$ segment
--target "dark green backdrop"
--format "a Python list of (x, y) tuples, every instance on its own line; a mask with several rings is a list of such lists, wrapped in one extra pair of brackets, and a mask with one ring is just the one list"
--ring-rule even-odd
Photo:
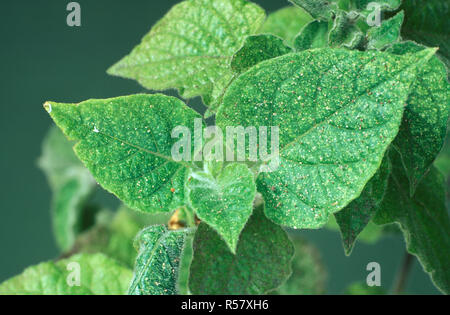
[[(0, 93), (1, 115), (0, 133), (1, 137), (0, 230), (0, 281), (19, 273), (26, 267), (56, 257), (58, 253), (52, 236), (49, 210), (50, 192), (43, 174), (35, 165), (40, 153), (41, 140), (52, 122), (41, 106), (47, 100), (66, 102), (77, 102), (92, 98), (103, 98), (136, 93), (145, 91), (135, 82), (107, 76), (105, 70), (138, 43), (140, 39), (161, 16), (177, 1), (171, 0), (79, 0), (82, 10), (82, 26), (73, 28), (66, 26), (66, 5), (71, 1), (55, 0), (23, 1), (14, 0), (2, 0), (0, 4)], [(327, 231), (307, 231), (302, 233), (319, 247), (328, 269), (328, 288), (330, 293), (341, 293), (345, 286), (354, 281), (364, 281), (367, 275), (366, 264), (373, 261), (381, 263), (383, 287), (389, 288), (395, 273), (403, 256), (404, 246), (402, 239), (391, 237), (373, 245), (357, 244), (352, 256), (348, 258), (344, 256), (339, 234)], [(423, 272), (416, 261), (408, 286), (408, 293), (437, 293), (427, 276)], [(269, 12), (288, 4), (283, 0), (255, 0)]]

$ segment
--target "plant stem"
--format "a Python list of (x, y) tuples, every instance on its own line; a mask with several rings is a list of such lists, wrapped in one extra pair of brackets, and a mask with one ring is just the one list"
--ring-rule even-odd
[(393, 294), (398, 295), (403, 293), (406, 285), (407, 280), (411, 270), (412, 264), (414, 260), (414, 256), (405, 251), (405, 253), (400, 271), (395, 282), (394, 291), (393, 289)]

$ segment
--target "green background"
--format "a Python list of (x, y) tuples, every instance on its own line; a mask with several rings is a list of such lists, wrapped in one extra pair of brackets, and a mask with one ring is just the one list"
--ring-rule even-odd
[[(72, 28), (66, 25), (66, 5), (71, 1), (53, 0), (25, 1), (12, 0), (2, 0), (0, 6), (0, 91), (1, 117), (0, 132), (2, 145), (1, 149), (0, 216), (0, 282), (20, 272), (26, 267), (59, 256), (52, 236), (50, 214), (50, 191), (43, 173), (37, 168), (36, 163), (41, 151), (41, 141), (52, 122), (41, 105), (47, 100), (63, 102), (78, 102), (91, 98), (103, 98), (145, 92), (136, 82), (108, 76), (105, 72), (107, 68), (131, 50), (156, 21), (177, 1), (161, 0), (91, 0), (79, 1), (82, 11), (82, 26)], [(366, 266), (372, 260), (381, 264), (382, 285), (386, 288), (390, 287), (404, 254), (404, 244), (401, 237), (387, 237), (375, 245), (357, 244), (351, 257), (345, 257), (338, 233), (323, 230), (301, 232), (319, 248), (328, 270), (328, 293), (341, 293), (348, 284), (354, 281), (364, 281), (367, 275)], [(437, 293), (428, 277), (416, 261), (406, 290), (410, 293)], [(288, 4), (282, 0), (255, 1), (269, 12)], [(105, 199), (112, 206), (118, 202), (105, 193), (100, 198)]]

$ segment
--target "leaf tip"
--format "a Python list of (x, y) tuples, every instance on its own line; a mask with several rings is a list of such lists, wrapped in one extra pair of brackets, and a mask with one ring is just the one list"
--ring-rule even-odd
[(223, 238), (228, 248), (233, 255), (236, 255), (237, 249), (237, 239), (236, 241), (232, 239), (231, 240), (224, 238)]
[(46, 111), (50, 114), (52, 111), (52, 106), (51, 102), (48, 101), (44, 103), (43, 106)]

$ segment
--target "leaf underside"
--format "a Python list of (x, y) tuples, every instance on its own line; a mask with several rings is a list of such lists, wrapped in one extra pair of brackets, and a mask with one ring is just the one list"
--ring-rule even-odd
[[(394, 142), (394, 145), (400, 153), (410, 184), (410, 193), (413, 194), (417, 186), (428, 171), (436, 157), (441, 150), (445, 139), (450, 108), (450, 86), (447, 80), (447, 72), (443, 63), (436, 57), (432, 57), (428, 62), (423, 65), (411, 89), (402, 123), (397, 137)], [(392, 45), (387, 51), (391, 53), (401, 55), (421, 51), (426, 48), (413, 42), (403, 42)]]
[(187, 230), (168, 231), (164, 225), (160, 225), (147, 227), (139, 233), (136, 239), (136, 246), (139, 251), (135, 266), (134, 275), (127, 294), (134, 295), (173, 295), (177, 293), (177, 285), (180, 263), (187, 232)]
[(400, 40), (400, 35), (401, 27), (403, 23), (404, 16), (404, 12), (402, 11), (391, 18), (382, 22), (380, 27), (374, 27), (369, 30), (367, 35), (368, 40), (367, 49), (376, 49), (381, 50), (394, 43)]
[(342, 236), (343, 244), (346, 254), (350, 255), (355, 242), (359, 235), (365, 228), (376, 213), (381, 202), (383, 200), (390, 172), (390, 162), (386, 155), (383, 160), (382, 164), (377, 172), (367, 184), (360, 196), (339, 212), (335, 214), (336, 221), (338, 225)]
[(390, 158), (392, 162), (392, 169), (385, 197), (381, 204), (374, 220), (376, 224), (387, 224), (395, 222), (399, 223), (406, 242), (407, 250), (418, 258), (424, 269), (431, 277), (437, 287), (446, 294), (450, 294), (450, 272), (448, 265), (450, 258), (450, 222), (445, 203), (445, 188), (444, 177), (433, 167), (424, 179), (419, 184), (413, 197), (410, 197), (408, 181), (399, 155), (396, 150), (390, 150)]

